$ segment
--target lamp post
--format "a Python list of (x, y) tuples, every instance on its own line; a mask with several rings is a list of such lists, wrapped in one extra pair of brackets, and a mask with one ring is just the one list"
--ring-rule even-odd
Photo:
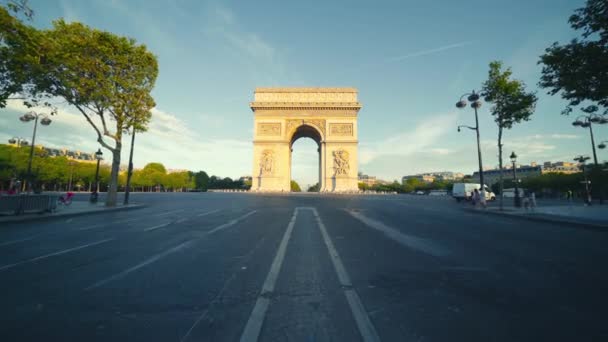
[(30, 147), (30, 153), (28, 163), (27, 173), (26, 176), (27, 180), (24, 184), (24, 191), (25, 189), (26, 183), (28, 191), (31, 190), (31, 170), (33, 157), (34, 153), (35, 141), (37, 129), (38, 121), (44, 126), (50, 125), (52, 121), (46, 114), (38, 113), (32, 111), (25, 114), (20, 117), (19, 120), (25, 123), (29, 122), (33, 120), (34, 122), (34, 126), (32, 139)]
[(100, 148), (99, 148), (97, 152), (96, 151), (95, 156), (97, 160), (96, 170), (95, 179), (95, 190), (91, 195), (90, 202), (92, 203), (96, 203), (98, 198), (99, 184), (99, 170), (100, 162), (103, 158), (102, 159), (103, 154)]
[(586, 202), (589, 206), (590, 205), (592, 204), (591, 199), (590, 182), (587, 177), (585, 165), (585, 162), (590, 159), (590, 157), (581, 155), (574, 158), (574, 160), (579, 162), (581, 165), (583, 173), (586, 193)]
[(468, 126), (464, 125), (458, 126), (458, 133), (461, 127), (465, 127), (476, 131), (478, 156), (479, 171), (481, 187), (481, 191), (484, 191), (484, 197), (485, 195), (484, 186), (483, 167), (481, 150), (480, 145), (480, 138), (478, 118), (478, 110), (481, 106), (480, 96), (474, 89), (471, 93), (467, 93), (461, 96), (459, 101), (457, 102), (456, 107), (460, 109), (467, 107), (467, 101), (463, 99), (466, 95), (468, 101), (471, 102), (471, 106), (474, 110), (475, 116), (475, 127)]
[(517, 208), (521, 207), (521, 200), (519, 195), (518, 182), (516, 174), (516, 162), (517, 156), (514, 151), (513, 151), (510, 156), (511, 161), (512, 163), (513, 177), (515, 194), (514, 195), (514, 206)]
[[(581, 115), (576, 118), (572, 125), (576, 127), (589, 128), (590, 137), (592, 148), (594, 164), (597, 169), (598, 167), (598, 163), (597, 156), (594, 139), (593, 128), (593, 124), (604, 124), (608, 123), (608, 118), (595, 114), (591, 114), (587, 115)], [(600, 188), (600, 204), (603, 204), (603, 196)]]

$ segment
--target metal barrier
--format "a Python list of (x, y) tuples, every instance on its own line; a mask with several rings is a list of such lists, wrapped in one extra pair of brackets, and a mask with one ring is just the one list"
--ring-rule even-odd
[(10, 214), (19, 215), (25, 213), (35, 213), (52, 212), (56, 209), (58, 196), (54, 195), (44, 195), (27, 194), (23, 195), (18, 195), (0, 196), (0, 213), (5, 214)]

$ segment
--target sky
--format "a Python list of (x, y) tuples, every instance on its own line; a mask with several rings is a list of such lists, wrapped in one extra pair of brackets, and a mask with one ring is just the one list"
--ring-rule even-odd
[[(531, 121), (516, 125), (505, 133), (504, 149), (507, 156), (515, 150), (521, 163), (570, 160), (577, 154), (592, 154), (588, 131), (570, 125), (575, 117), (559, 114), (567, 103), (558, 96), (550, 96), (537, 86), (541, 69), (537, 63), (545, 48), (555, 41), (565, 42), (577, 36), (566, 21), (575, 9), (584, 6), (584, 0), (474, 0), (468, 1), (434, 0), (362, 1), (358, 0), (308, 1), (96, 0), (29, 0), (35, 14), (33, 25), (47, 29), (56, 18), (82, 22), (90, 26), (130, 37), (147, 46), (159, 60), (159, 75), (153, 94), (157, 105), (148, 132), (137, 136), (134, 161), (136, 168), (151, 162), (163, 162), (168, 169), (204, 170), (211, 175), (236, 178), (251, 174), (253, 114), (249, 107), (255, 87), (356, 87), (363, 107), (359, 113), (359, 171), (390, 181), (421, 172), (448, 171), (472, 173), (478, 166), (474, 131), (456, 132), (457, 125), (474, 125), (473, 109), (460, 110), (454, 107), (462, 94), (478, 88), (487, 77), (488, 63), (499, 59), (540, 98)], [(50, 146), (89, 151), (98, 150), (95, 133), (74, 108), (63, 106), (51, 125), (38, 130), (37, 142)], [(302, 185), (316, 183), (318, 162), (315, 143), (309, 139), (299, 139), (294, 145), (293, 178)], [(19, 102), (12, 102), (0, 112), (0, 142), (15, 136), (30, 138), (32, 126), (17, 119), (26, 110)], [(497, 128), (489, 112), (490, 105), (485, 103), (479, 113), (484, 167), (497, 166)], [(598, 127), (595, 131), (597, 142), (608, 139), (608, 127)], [(599, 150), (599, 160), (607, 160), (608, 152)], [(127, 163), (128, 151), (125, 147), (122, 162)]]

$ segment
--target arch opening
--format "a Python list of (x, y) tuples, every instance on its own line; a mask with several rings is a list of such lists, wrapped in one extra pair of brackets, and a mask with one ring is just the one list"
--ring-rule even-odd
[(291, 138), (290, 145), (289, 161), (290, 167), (290, 184), (292, 187), (291, 191), (295, 191), (293, 180), (298, 184), (302, 192), (306, 192), (310, 187), (312, 191), (319, 191), (321, 179), (321, 145), (322, 137), (320, 132), (314, 127), (307, 125), (301, 125), (296, 129)]

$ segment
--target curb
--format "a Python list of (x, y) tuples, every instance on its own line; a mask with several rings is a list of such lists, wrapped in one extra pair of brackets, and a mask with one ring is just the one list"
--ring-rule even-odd
[(124, 211), (129, 210), (140, 209), (148, 206), (144, 204), (129, 204), (128, 206), (124, 206), (108, 208), (99, 210), (85, 211), (76, 212), (70, 213), (71, 212), (61, 213), (41, 214), (29, 216), (7, 216), (5, 220), (0, 217), (0, 224), (5, 223), (16, 223), (33, 221), (44, 220), (69, 217), (73, 217), (87, 215), (93, 215), (111, 212)]
[(502, 212), (491, 210), (484, 210), (469, 208), (464, 208), (465, 211), (481, 214), (499, 216), (525, 220), (550, 223), (554, 223), (566, 226), (577, 226), (595, 230), (599, 230), (606, 231), (608, 228), (608, 223), (593, 222), (587, 221), (578, 221), (570, 219), (564, 218), (559, 218), (555, 216), (551, 216), (542, 214), (528, 214), (526, 215), (514, 214), (506, 212)]

